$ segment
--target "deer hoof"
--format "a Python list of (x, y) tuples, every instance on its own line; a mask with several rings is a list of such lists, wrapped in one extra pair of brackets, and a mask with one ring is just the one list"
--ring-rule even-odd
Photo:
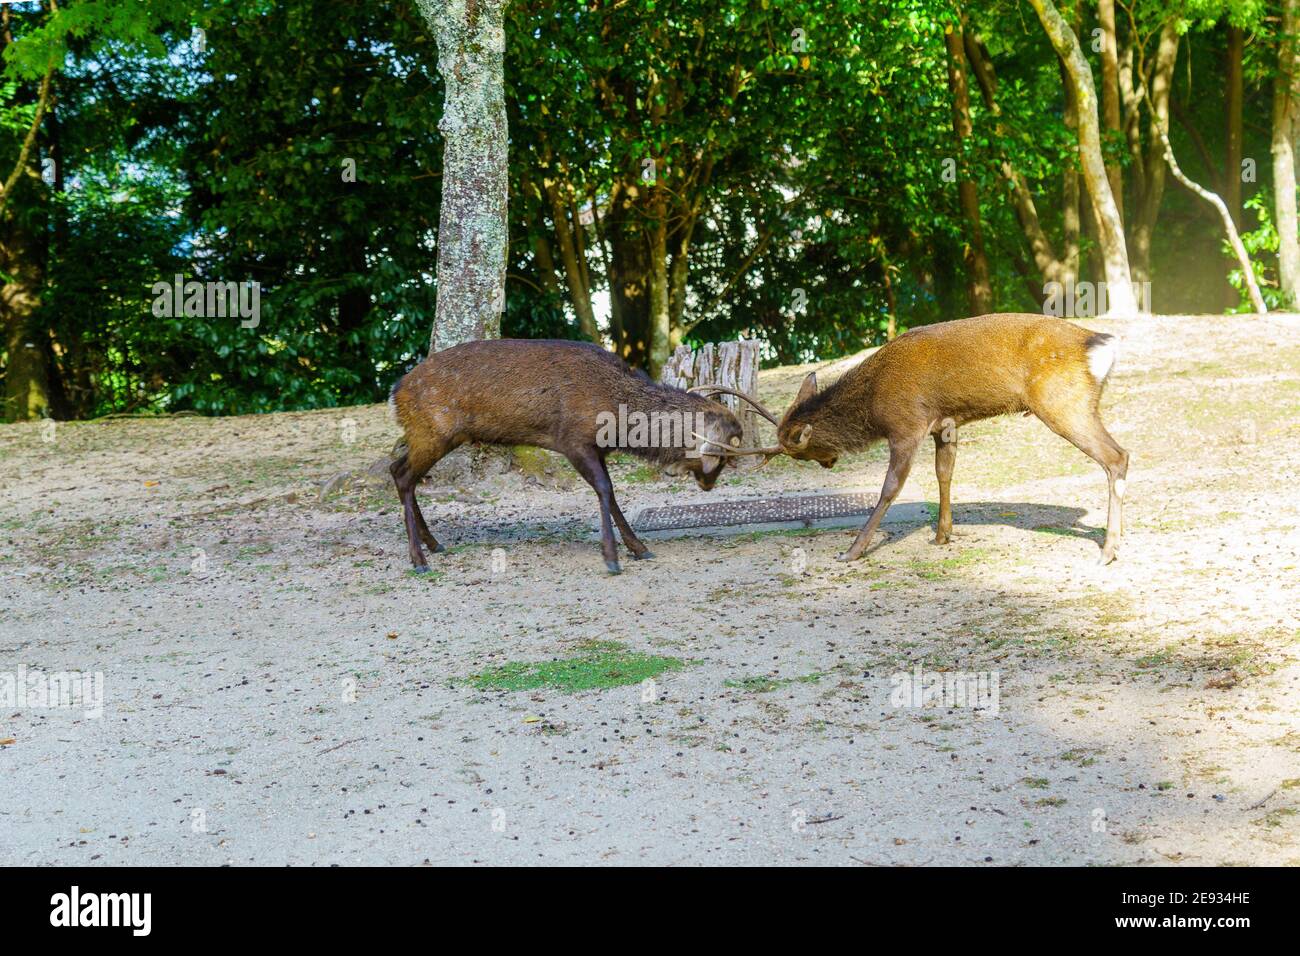
[(412, 574), (421, 575), (426, 574), (430, 572), (430, 567), (426, 564), (412, 566), (413, 568), (411, 572)]
[(614, 575), (621, 574), (622, 570), (620, 564), (616, 561), (611, 561), (607, 560), (605, 563), (609, 573)]
[(655, 557), (654, 553), (647, 549), (639, 553), (634, 553), (634, 558), (637, 560), (643, 560), (652, 559)]

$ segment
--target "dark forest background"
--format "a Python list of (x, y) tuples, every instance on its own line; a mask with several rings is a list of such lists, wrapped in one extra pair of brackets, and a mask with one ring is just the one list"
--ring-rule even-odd
[[(1029, 4), (1003, 0), (968, 6), (925, 0), (512, 0), (506, 15), (506, 88), (510, 129), (510, 247), (503, 335), (592, 338), (647, 366), (651, 291), (667, 294), (674, 342), (759, 337), (769, 364), (830, 358), (879, 343), (901, 329), (985, 310), (1041, 310), (1046, 282), (1102, 279), (1062, 65)], [(81, 418), (139, 410), (231, 414), (381, 401), (397, 376), (425, 353), (433, 311), (440, 184), (442, 94), (434, 45), (410, 0), (48, 1), (3, 5), (4, 74), (0, 78), (0, 175), (8, 179), (0, 220), (5, 418)], [(1227, 312), (1242, 306), (1241, 277), (1215, 209), (1168, 177), (1152, 117), (1163, 118), (1184, 171), (1223, 197), (1242, 231), (1270, 307), (1289, 304), (1277, 274), (1272, 152), (1278, 137), (1275, 91), (1288, 82), (1284, 17), (1292, 2), (1102, 1), (1058, 5), (1077, 33), (1096, 77), (1110, 178), (1121, 198), (1131, 268), (1157, 312)], [(261, 322), (154, 315), (152, 286), (175, 277), (261, 283)]]

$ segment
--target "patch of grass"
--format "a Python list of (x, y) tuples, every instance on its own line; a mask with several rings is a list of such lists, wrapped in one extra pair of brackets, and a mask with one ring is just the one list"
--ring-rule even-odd
[(650, 465), (643, 464), (634, 468), (621, 478), (625, 482), (634, 484), (643, 483), (648, 483), (656, 481), (660, 478), (660, 471), (656, 468)]
[(1060, 759), (1073, 763), (1081, 767), (1087, 767), (1093, 765), (1096, 761), (1092, 754), (1096, 752), (1085, 749), (1072, 749), (1062, 754)]
[(444, 545), (444, 553), (448, 555), (463, 554), (477, 549), (492, 548), (501, 546), (490, 542), (472, 542), (449, 545)]
[(760, 530), (732, 536), (733, 541), (744, 541), (753, 542), (772, 537), (797, 537), (814, 536), (827, 531), (833, 531), (839, 529), (826, 529), (811, 527), (802, 527), (798, 528)]
[(423, 572), (419, 572), (412, 568), (407, 570), (405, 573), (407, 577), (416, 579), (429, 584), (438, 584), (445, 576), (445, 572), (433, 569)]
[(1293, 807), (1283, 807), (1268, 812), (1264, 817), (1259, 820), (1253, 821), (1258, 825), (1262, 825), (1272, 828), (1282, 826), (1286, 818), (1294, 816), (1300, 811)]
[(1135, 662), (1136, 666), (1145, 669), (1155, 667), (1171, 663), (1174, 659), (1174, 655), (1171, 649), (1162, 649), (1140, 657)]
[(1276, 625), (1259, 630), (1207, 635), (1199, 641), (1157, 649), (1134, 659), (1133, 663), (1139, 669), (1182, 670), (1188, 672), (1220, 671), (1231, 672), (1235, 679), (1269, 676), (1291, 659), (1291, 651), (1300, 641), (1300, 632)]
[(913, 559), (907, 565), (914, 573), (927, 580), (943, 579), (953, 572), (985, 560), (989, 554), (986, 549), (973, 548), (964, 550), (956, 555), (935, 560)]
[(724, 682), (724, 686), (753, 693), (767, 693), (795, 683), (815, 683), (821, 680), (824, 675), (818, 671), (795, 678), (774, 678), (763, 675), (747, 677), (740, 680), (728, 680)]
[(637, 683), (686, 666), (686, 661), (679, 658), (644, 654), (632, 651), (617, 642), (596, 642), (588, 645), (583, 653), (570, 658), (539, 662), (512, 662), (472, 675), (467, 682), (476, 689), (519, 691), (547, 688), (567, 693), (596, 689), (605, 689)]
[(1046, 778), (1041, 778), (1025, 777), (1022, 782), (1031, 789), (1045, 789), (1050, 785), (1050, 781)]
[(768, 693), (784, 685), (789, 682), (764, 676), (752, 676), (737, 680), (728, 680), (724, 682), (724, 686), (735, 689), (740, 689), (754, 693)]
[(1065, 805), (1068, 801), (1063, 797), (1046, 797), (1035, 800), (1035, 806), (1044, 807), (1059, 807)]
[(1078, 613), (1073, 616), (1082, 623), (1101, 628), (1130, 623), (1135, 620), (1131, 602), (1125, 595), (1110, 593), (1097, 593), (1074, 599), (1061, 602), (1060, 608), (1077, 609)]
[(1141, 529), (1162, 533), (1189, 531), (1196, 528), (1198, 523), (1192, 519), (1180, 517), (1172, 517), (1168, 518), (1158, 518), (1146, 520), (1139, 520), (1135, 525)]

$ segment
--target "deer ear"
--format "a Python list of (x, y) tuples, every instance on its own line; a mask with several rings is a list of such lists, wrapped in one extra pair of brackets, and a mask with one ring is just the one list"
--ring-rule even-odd
[(817, 384), (815, 372), (809, 372), (803, 381), (799, 391), (795, 399), (795, 404), (799, 404), (815, 395), (817, 391)]

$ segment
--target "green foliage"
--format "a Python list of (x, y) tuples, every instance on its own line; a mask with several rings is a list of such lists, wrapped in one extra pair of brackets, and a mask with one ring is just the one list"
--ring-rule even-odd
[[(1270, 309), (1285, 308), (1286, 304), (1278, 283), (1272, 256), (1262, 253), (1276, 254), (1279, 247), (1279, 237), (1270, 212), (1273, 206), (1271, 189), (1265, 187), (1244, 202), (1244, 206), (1255, 213), (1259, 223), (1255, 229), (1242, 232), (1240, 236), (1250, 258), (1256, 281), (1266, 304)], [(1229, 281), (1240, 297), (1239, 304), (1230, 311), (1253, 314), (1255, 310), (1250, 298), (1242, 270), (1239, 266), (1228, 273)], [(1231, 249), (1225, 238), (1224, 243), (1225, 254), (1232, 255)]]
[[(28, 230), (45, 282), (37, 324), (48, 332), (51, 379), (61, 414), (74, 417), (141, 408), (227, 414), (381, 401), (394, 379), (424, 354), (435, 305), (436, 236), (440, 209), (442, 88), (433, 43), (410, 0), (69, 0), (52, 16), (47, 4), (11, 4), (14, 37), (0, 73), (0, 157), (13, 157), (33, 118), (39, 81), (54, 63), (54, 105), (42, 127), (32, 167), (0, 225)], [(515, 0), (507, 8), (506, 80), (511, 142), (510, 252), (503, 334), (578, 339), (546, 183), (564, 181), (599, 318), (613, 326), (607, 303), (619, 270), (644, 270), (654, 219), (640, 175), (647, 157), (671, 197), (669, 255), (686, 238), (678, 230), (683, 210), (699, 210), (687, 246), (678, 330), (687, 344), (747, 335), (764, 339), (768, 363), (831, 358), (883, 341), (892, 319), (899, 329), (966, 314), (965, 233), (948, 160), (976, 185), (998, 308), (1038, 308), (1033, 287), (1042, 285), (1000, 172), (1004, 157), (1027, 179), (1045, 232), (1059, 243), (1064, 229), (1063, 174), (1077, 161), (1055, 54), (1022, 4), (998, 0), (965, 11), (997, 66), (997, 115), (986, 108), (971, 77), (973, 134), (959, 149), (953, 133), (944, 33), (956, 17), (948, 0), (641, 0), (574, 4)], [(1247, 116), (1267, 116), (1277, 40), (1263, 0), (1189, 0), (1172, 10), (1156, 0), (1137, 0), (1132, 21), (1145, 33), (1173, 14), (1186, 30), (1174, 85), (1174, 148), (1193, 178), (1221, 187), (1223, 24), (1246, 29)], [(1170, 188), (1153, 248), (1157, 306), (1192, 308), (1228, 291), (1223, 270), (1205, 269), (1203, 249), (1216, 255), (1222, 232), (1196, 198)], [(151, 287), (180, 273), (195, 279), (260, 282), (261, 321), (154, 316)], [(1243, 188), (1260, 225), (1244, 236), (1270, 303), (1276, 288), (1266, 186)], [(1267, 157), (1267, 129), (1247, 123), (1245, 157)], [(1108, 157), (1133, 171), (1124, 136), (1107, 137)], [(40, 183), (40, 162), (57, 160), (57, 180)], [(1077, 11), (1085, 39), (1096, 11)], [(1083, 275), (1093, 268), (1084, 239)]]
[(438, 210), (439, 145), (435, 127), (420, 116), (437, 97), (432, 45), (409, 10), (398, 12), (369, 3), (314, 0), (284, 4), (234, 0), (203, 11), (207, 48), (193, 63), (207, 75), (183, 105), (180, 121), (191, 133), (182, 158), (190, 180), (186, 214), (196, 231), (194, 273), (201, 278), (261, 282), (263, 317), (255, 330), (227, 320), (185, 320), (199, 347), (193, 368), (168, 396), (170, 406), (229, 412), (325, 406), (382, 400), (396, 377), (423, 354), (435, 301), (431, 272)]
[(541, 662), (515, 662), (488, 669), (470, 678), (470, 685), (482, 690), (494, 689), (512, 691), (552, 689), (567, 693), (596, 689), (604, 689), (638, 683), (684, 667), (686, 662), (678, 658), (633, 652), (617, 642), (592, 642), (580, 656)]

